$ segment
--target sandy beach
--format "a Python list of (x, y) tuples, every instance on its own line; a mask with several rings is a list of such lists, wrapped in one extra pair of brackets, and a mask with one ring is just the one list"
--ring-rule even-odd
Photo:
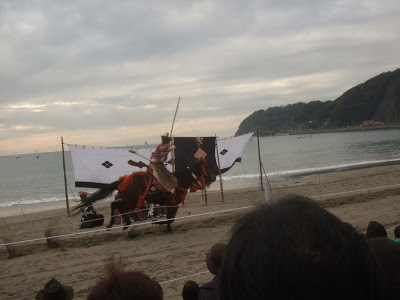
[[(207, 205), (200, 191), (186, 197), (185, 205), (179, 208), (176, 221), (172, 224), (172, 232), (167, 233), (166, 226), (159, 226), (148, 221), (136, 222), (128, 229), (124, 230), (118, 225), (108, 232), (104, 226), (90, 229), (80, 230), (80, 214), (68, 216), (65, 208), (41, 213), (37, 212), (16, 217), (2, 217), (0, 225), (0, 270), (0, 299), (32, 299), (48, 280), (54, 277), (64, 284), (72, 286), (75, 292), (75, 299), (85, 299), (91, 286), (101, 277), (105, 265), (110, 259), (121, 260), (127, 270), (140, 270), (153, 277), (162, 285), (165, 299), (181, 299), (181, 290), (186, 280), (193, 280), (200, 284), (207, 282), (212, 278), (206, 267), (205, 261), (206, 253), (212, 245), (218, 242), (228, 242), (230, 235), (230, 228), (239, 217), (266, 201), (266, 192), (258, 188), (236, 190), (225, 190), (222, 197), (221, 192), (207, 192)], [(270, 199), (276, 199), (288, 194), (298, 194), (314, 198), (324, 207), (344, 221), (352, 224), (358, 231), (363, 232), (370, 220), (378, 221), (386, 227), (389, 237), (393, 239), (393, 228), (400, 224), (400, 182), (400, 165), (384, 166), (312, 175), (271, 185)], [(94, 205), (97, 210), (105, 215), (105, 223), (109, 221), (109, 199)], [(47, 231), (47, 235), (58, 237), (50, 240), (59, 247), (54, 248), (48, 247), (45, 236)]]

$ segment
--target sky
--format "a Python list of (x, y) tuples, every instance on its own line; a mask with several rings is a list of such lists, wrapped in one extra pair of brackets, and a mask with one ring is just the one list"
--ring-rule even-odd
[(296, 1), (292, 0), (266, 1), (197, 1), (81, 0), (77, 1), (51, 0), (1, 0), (0, 5), (0, 155), (56, 151), (61, 150), (61, 136), (66, 144), (105, 146), (127, 146), (159, 143), (161, 134), (172, 131), (172, 136), (206, 136), (229, 137), (235, 134), (241, 122), (255, 111), (300, 102), (335, 100), (347, 90), (383, 72), (393, 71), (400, 67), (400, 6), (397, 0)]

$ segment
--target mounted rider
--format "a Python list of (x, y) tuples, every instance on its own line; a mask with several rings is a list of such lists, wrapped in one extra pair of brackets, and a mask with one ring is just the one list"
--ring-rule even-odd
[(173, 151), (176, 147), (173, 145), (171, 145), (172, 139), (169, 135), (169, 133), (166, 133), (160, 136), (162, 141), (157, 147), (154, 151), (151, 156), (150, 163), (148, 167), (148, 171), (152, 174), (159, 183), (165, 190), (172, 193), (177, 186), (177, 181), (176, 177), (172, 175), (166, 167), (165, 163), (166, 163), (169, 152)]

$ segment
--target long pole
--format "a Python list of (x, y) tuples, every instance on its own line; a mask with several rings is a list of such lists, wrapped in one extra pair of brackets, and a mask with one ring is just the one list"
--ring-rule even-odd
[[(173, 120), (170, 133), (170, 137), (172, 137), (173, 129), (177, 113), (180, 101), (180, 97), (179, 97)], [(172, 159), (172, 169), (174, 173), (175, 171), (175, 155), (173, 150), (171, 155)]]
[(262, 171), (262, 167), (260, 151), (259, 136), (259, 130), (257, 126), (257, 137), (258, 153), (259, 163), (260, 179), (260, 186), (262, 191), (264, 188), (263, 184)]
[(173, 129), (175, 121), (175, 120), (177, 113), (180, 101), (180, 97), (179, 96), (178, 101), (176, 109), (173, 120), (171, 129), (170, 134), (171, 138), (172, 137)]
[(66, 201), (67, 213), (68, 217), (70, 217), (69, 204), (68, 198), (67, 181), (66, 173), (65, 162), (64, 148), (63, 137), (61, 137), (62, 151), (63, 163), (64, 179), (65, 191)]
[(218, 169), (219, 173), (220, 185), (221, 198), (223, 202), (224, 200), (223, 186), (221, 170), (220, 165), (219, 153), (218, 146), (217, 137), (215, 134), (216, 139), (215, 140), (216, 151), (217, 157)]

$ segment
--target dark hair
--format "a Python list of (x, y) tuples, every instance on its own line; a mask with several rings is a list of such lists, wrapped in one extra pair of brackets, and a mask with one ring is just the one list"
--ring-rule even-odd
[(168, 136), (162, 136), (161, 139), (163, 144), (169, 144), (172, 140), (172, 138)]
[(110, 266), (108, 276), (100, 280), (96, 284), (91, 290), (86, 300), (126, 300), (130, 299), (141, 300), (163, 300), (163, 292), (160, 284), (142, 272), (134, 271), (124, 271), (120, 270), (115, 266)]
[(375, 221), (370, 221), (367, 228), (366, 235), (365, 235), (367, 239), (378, 237), (388, 237), (386, 230), (383, 225)]
[(182, 291), (182, 296), (183, 300), (196, 300), (198, 299), (199, 291), (199, 286), (195, 281), (189, 280), (184, 285)]
[(280, 200), (259, 206), (236, 223), (233, 228), (231, 239), (226, 248), (224, 259), (217, 280), (219, 299), (369, 299), (376, 299), (381, 293), (380, 279), (376, 264), (367, 245), (365, 238), (361, 235), (349, 224), (343, 222), (309, 198), (298, 196), (289, 196)]
[(396, 238), (400, 238), (400, 225), (399, 225), (395, 227), (394, 230), (394, 237)]
[(208, 269), (213, 275), (217, 275), (218, 272), (220, 268), (223, 258), (226, 246), (226, 244), (222, 243), (217, 243), (212, 246), (206, 257), (206, 264)]
[(395, 299), (399, 299), (400, 287), (400, 243), (394, 241), (388, 238), (382, 237), (377, 237), (375, 238), (367, 239), (367, 242), (372, 252), (376, 259), (378, 265), (383, 273), (386, 300)]

